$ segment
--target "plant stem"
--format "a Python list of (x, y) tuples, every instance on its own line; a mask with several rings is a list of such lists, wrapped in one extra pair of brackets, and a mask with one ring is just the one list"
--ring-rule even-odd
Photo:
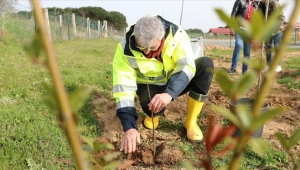
[(79, 139), (77, 132), (77, 128), (74, 119), (70, 105), (67, 94), (65, 90), (58, 66), (54, 53), (53, 47), (48, 34), (46, 31), (46, 24), (43, 13), (38, 0), (31, 0), (32, 5), (34, 10), (34, 13), (38, 27), (38, 32), (42, 41), (42, 44), (45, 51), (46, 52), (48, 68), (53, 81), (54, 88), (57, 94), (57, 99), (59, 103), (61, 113), (63, 120), (62, 120), (65, 127), (66, 134), (72, 149), (79, 169), (82, 170), (88, 169), (87, 163), (85, 161), (84, 156)]
[(290, 36), (292, 32), (294, 25), (296, 22), (300, 9), (300, 1), (296, 0), (295, 1), (295, 5), (289, 22), (287, 26), (287, 29), (283, 35), (278, 51), (277, 49), (274, 58), (273, 56), (272, 62), (268, 71), (265, 73), (263, 82), (260, 91), (257, 93), (255, 103), (253, 109), (253, 111), (254, 117), (258, 117), (260, 115), (261, 109), (264, 103), (265, 98), (269, 92), (271, 86), (272, 80), (274, 80), (275, 74), (276, 76), (275, 69), (280, 61), (282, 56), (285, 51), (290, 40)]
[(242, 157), (242, 156), (247, 144), (247, 142), (250, 138), (251, 136), (248, 134), (244, 133), (243, 132), (239, 138), (239, 140), (236, 147), (232, 158), (228, 169), (231, 170), (238, 170)]
[[(270, 89), (272, 80), (274, 80), (275, 74), (276, 76), (275, 70), (285, 50), (290, 39), (290, 36), (292, 32), (294, 24), (296, 23), (297, 17), (300, 10), (300, 2), (299, 0), (295, 0), (295, 5), (289, 22), (286, 30), (284, 34), (283, 35), (279, 49), (277, 50), (270, 67), (269, 71), (266, 72), (262, 86), (258, 93), (257, 93), (255, 102), (253, 108), (253, 114), (254, 118), (258, 117), (260, 114), (265, 98), (268, 93)], [(243, 133), (240, 137), (239, 141), (235, 149), (232, 160), (231, 161), (229, 167), (230, 170), (238, 170), (239, 165), (241, 161), (243, 152), (245, 149), (248, 141), (251, 137), (249, 134)]]

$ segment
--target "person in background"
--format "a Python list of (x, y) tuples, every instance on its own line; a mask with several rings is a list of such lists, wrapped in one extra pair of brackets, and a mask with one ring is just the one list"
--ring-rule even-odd
[[(209, 90), (213, 75), (213, 61), (207, 57), (202, 57), (194, 59), (190, 40), (184, 29), (180, 26), (166, 20), (160, 16), (154, 16), (148, 15), (139, 19), (135, 24), (131, 26), (125, 37), (117, 46), (113, 61), (113, 95), (116, 100), (116, 113), (120, 120), (125, 133), (122, 140), (120, 150), (129, 153), (136, 151), (136, 143), (140, 143), (140, 135), (138, 131), (136, 109), (134, 99), (137, 94), (142, 109), (147, 115), (143, 122), (144, 126), (149, 129), (156, 129), (159, 125), (159, 118), (164, 112), (168, 104), (179, 96), (188, 92), (187, 112), (184, 125), (187, 131), (187, 138), (193, 142), (200, 142), (203, 138), (203, 134), (197, 123), (197, 116), (199, 115)], [(152, 114), (154, 122), (152, 125)]]
[[(274, 45), (275, 51), (276, 51), (280, 44), (283, 33), (283, 32), (285, 29), (285, 23), (286, 25), (285, 18), (285, 17), (282, 13), (279, 18), (279, 22), (281, 23), (279, 28), (278, 31), (275, 32), (269, 40), (267, 40), (265, 45), (266, 49), (266, 57), (267, 67), (262, 71), (267, 71), (272, 61), (272, 45)], [(267, 18), (269, 18), (279, 5), (279, 1), (277, 0), (269, 0), (269, 4), (268, 9)], [(258, 8), (261, 12), (262, 11), (264, 17), (266, 15), (267, 7), (266, 0), (260, 0), (262, 1), (258, 3)], [(279, 65), (278, 65), (275, 70), (276, 72), (280, 72), (282, 71), (282, 67)]]
[[(250, 59), (250, 50), (251, 46), (249, 42), (244, 41), (240, 35), (236, 33), (232, 30), (232, 36), (234, 33), (235, 39), (235, 46), (233, 51), (231, 68), (228, 71), (228, 73), (236, 73), (240, 51), (242, 47), (244, 47), (243, 51), (244, 55), (244, 58)], [(232, 12), (231, 13), (231, 17), (235, 18), (237, 17), (241, 17), (248, 21), (250, 20), (253, 13), (256, 8), (256, 4), (251, 0), (236, 0), (233, 6)], [(248, 68), (248, 65), (244, 63), (243, 62), (242, 68), (242, 72), (243, 74), (247, 72)], [(240, 28), (245, 31), (247, 31), (241, 24)]]

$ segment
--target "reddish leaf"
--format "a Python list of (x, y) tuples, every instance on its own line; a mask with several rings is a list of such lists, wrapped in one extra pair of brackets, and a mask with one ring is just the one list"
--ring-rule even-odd
[(237, 127), (233, 124), (223, 129), (221, 123), (216, 123), (218, 124), (213, 125), (213, 117), (211, 116), (208, 117), (209, 121), (208, 121), (209, 123), (208, 128), (206, 132), (205, 144), (207, 152), (207, 154), (210, 154), (215, 147), (217, 145), (221, 142), (227, 137), (232, 135), (236, 130)]
[(226, 138), (226, 137), (231, 136), (233, 135), (237, 128), (234, 124), (231, 125), (221, 130), (214, 142), (215, 142), (215, 145), (219, 143)]
[(217, 133), (212, 131), (216, 130), (213, 125), (213, 118), (210, 114), (208, 117), (208, 128), (206, 132), (205, 142), (206, 150), (208, 154), (213, 150), (214, 146), (213, 143), (214, 145), (213, 141), (215, 140)]
[(219, 123), (218, 123), (214, 125), (212, 131), (211, 130), (210, 134), (211, 132), (209, 141), (212, 145), (212, 150), (218, 143), (217, 139), (220, 137), (218, 136), (223, 134), (221, 134), (222, 132), (222, 125)]
[(212, 166), (210, 161), (206, 160), (202, 160), (202, 164), (205, 168), (207, 170), (213, 170)]
[(227, 145), (223, 150), (219, 151), (215, 154), (216, 157), (220, 157), (224, 155), (226, 153), (231, 150), (236, 146), (237, 142), (237, 138), (235, 138), (232, 142)]

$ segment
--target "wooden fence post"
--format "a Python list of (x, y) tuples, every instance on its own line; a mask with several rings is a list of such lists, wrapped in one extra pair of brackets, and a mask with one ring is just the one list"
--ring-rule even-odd
[(90, 38), (90, 21), (88, 17), (87, 19), (87, 34), (89, 40)]
[(62, 15), (59, 15), (59, 26), (62, 27)]
[(47, 31), (49, 36), (51, 42), (51, 36), (50, 25), (49, 20), (48, 9), (46, 8), (44, 8), (44, 13), (46, 24)]
[(101, 38), (102, 31), (101, 30), (101, 23), (99, 19), (98, 22), (98, 38)]
[(103, 29), (102, 34), (104, 38), (107, 37), (107, 22), (105, 19), (103, 22), (103, 27), (102, 31)]
[(75, 15), (76, 14), (72, 13), (72, 23), (73, 33), (73, 37), (76, 37), (76, 24)]

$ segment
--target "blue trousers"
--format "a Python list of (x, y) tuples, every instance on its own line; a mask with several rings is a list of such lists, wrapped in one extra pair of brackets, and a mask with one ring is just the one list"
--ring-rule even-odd
[(272, 61), (272, 45), (274, 45), (275, 51), (277, 50), (280, 44), (282, 36), (283, 33), (281, 32), (278, 33), (272, 36), (269, 40), (266, 45), (266, 59), (267, 65), (270, 65)]
[[(239, 34), (235, 33), (235, 45), (232, 57), (232, 62), (231, 69), (235, 69), (237, 68), (239, 56), (241, 48), (244, 47), (243, 51), (244, 53), (244, 58), (246, 58), (250, 59), (250, 49), (251, 45), (243, 40), (241, 36)], [(248, 65), (244, 63), (243, 64), (242, 69), (242, 73), (246, 73), (248, 69)]]

